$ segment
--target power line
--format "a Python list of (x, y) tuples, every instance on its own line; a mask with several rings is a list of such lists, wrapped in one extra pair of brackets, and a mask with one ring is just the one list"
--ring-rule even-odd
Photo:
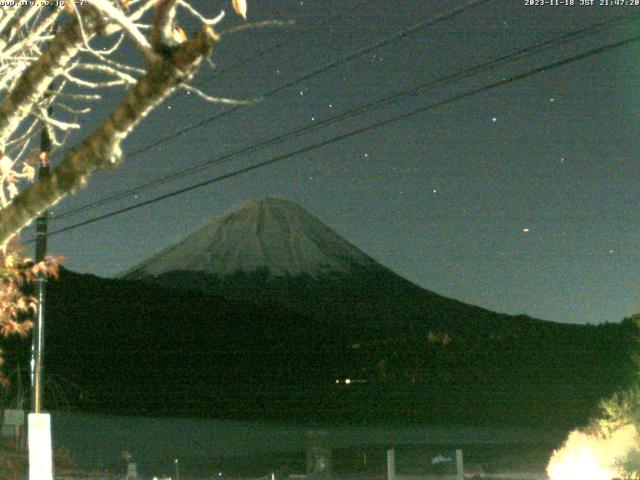
[[(527, 71), (450, 97), (444, 100), (421, 107), (351, 131), (320, 142), (315, 143), (293, 151), (273, 157), (268, 160), (194, 184), (190, 186), (126, 207), (50, 232), (50, 236), (61, 233), (102, 220), (206, 186), (283, 161), (297, 155), (309, 152), (363, 133), (407, 119), (414, 116), (494, 89), (504, 85), (528, 78), (534, 75), (554, 69), (640, 41), (640, 35), (629, 38), (612, 43), (560, 60)], [(30, 239), (25, 243), (31, 243), (34, 239)]]
[[(340, 65), (355, 59), (372, 51), (413, 34), (423, 29), (454, 17), (475, 6), (492, 1), (493, 0), (472, 0), (459, 7), (455, 8), (447, 13), (438, 15), (426, 21), (417, 24), (368, 46), (353, 52), (341, 58), (325, 64), (303, 75), (270, 90), (262, 94), (261, 98), (268, 98), (282, 91), (314, 77)], [(168, 141), (176, 138), (186, 133), (243, 108), (243, 106), (235, 106), (217, 114), (211, 116), (190, 126), (173, 133), (134, 151), (129, 156), (129, 158), (136, 156), (157, 146)]]
[(261, 149), (289, 139), (295, 138), (311, 131), (322, 128), (390, 104), (410, 95), (415, 95), (452, 82), (473, 76), (483, 71), (488, 71), (531, 55), (569, 42), (602, 29), (611, 27), (620, 23), (634, 20), (640, 17), (640, 13), (622, 15), (566, 34), (554, 39), (542, 42), (533, 46), (524, 48), (517, 51), (444, 76), (409, 89), (405, 89), (377, 100), (356, 107), (318, 122), (313, 122), (289, 132), (275, 136), (261, 142), (222, 155), (195, 166), (179, 170), (165, 176), (119, 192), (104, 198), (61, 213), (53, 220), (60, 220), (87, 210), (99, 207), (200, 171), (215, 165), (220, 164), (237, 156), (257, 151)]
[[(410, 27), (368, 46), (353, 52), (339, 59), (325, 64), (262, 94), (261, 98), (268, 98), (284, 90), (323, 73), (344, 63), (348, 62), (374, 50), (415, 33), (423, 29), (454, 17), (473, 7), (494, 0), (473, 0), (461, 6)], [(242, 106), (235, 106), (216, 114), (148, 144), (130, 153), (127, 158), (132, 158), (170, 140), (177, 138), (186, 133), (201, 127), (227, 115), (243, 108)], [(59, 219), (84, 210), (102, 205), (102, 200), (83, 207), (62, 213), (56, 218)]]

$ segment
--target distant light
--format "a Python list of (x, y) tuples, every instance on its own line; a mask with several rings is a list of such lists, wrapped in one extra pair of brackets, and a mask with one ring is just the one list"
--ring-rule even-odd
[(345, 384), (347, 384), (347, 385), (351, 383), (351, 380), (348, 378), (345, 379)]
[(624, 459), (629, 454), (637, 440), (637, 432), (635, 426), (630, 425), (620, 428), (606, 437), (600, 435), (596, 433), (591, 434), (577, 430), (570, 433), (563, 447), (559, 450), (555, 451), (547, 467), (548, 478), (552, 480), (572, 480), (576, 479), (587, 480), (609, 480), (615, 478), (629, 478), (620, 472), (619, 463), (620, 459)]
[(497, 117), (492, 117), (492, 122), (495, 122), (493, 123), (497, 122)]
[(531, 230), (527, 227), (523, 227), (525, 228), (522, 228), (522, 232), (525, 233), (529, 233), (530, 231)]
[(338, 380), (337, 378), (335, 381), (336, 384), (339, 384), (340, 382), (339, 378)]

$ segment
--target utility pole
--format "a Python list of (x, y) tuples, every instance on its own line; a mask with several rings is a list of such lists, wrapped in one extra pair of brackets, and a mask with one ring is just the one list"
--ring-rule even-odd
[[(43, 378), (45, 323), (46, 277), (44, 273), (39, 273), (35, 281), (37, 306), (37, 316), (32, 335), (31, 384), (31, 412), (28, 416), (29, 480), (53, 480), (52, 440), (50, 415), (41, 413), (42, 408)], [(47, 247), (47, 220), (48, 212), (44, 211), (38, 218), (36, 225), (36, 243), (35, 262), (42, 262), (45, 258)], [(49, 175), (50, 170), (48, 158), (52, 143), (46, 126), (43, 127), (41, 135), (38, 178), (42, 179)]]
[[(28, 417), (29, 480), (53, 480), (53, 460), (52, 451), (51, 420), (50, 415), (41, 413), (43, 404), (43, 384), (45, 324), (46, 273), (38, 273), (35, 283), (36, 295), (36, 320), (32, 334), (31, 363), (31, 412)], [(35, 262), (39, 263), (45, 260), (47, 250), (48, 212), (46, 210), (37, 218), (36, 229)], [(49, 155), (52, 147), (52, 139), (45, 123), (41, 129), (38, 180), (46, 178), (50, 173)], [(53, 36), (57, 30), (57, 26), (54, 22), (52, 29)], [(53, 111), (50, 104), (47, 109), (50, 116)], [(53, 88), (53, 83), (48, 89)]]
[[(44, 354), (45, 325), (46, 275), (40, 272), (35, 280), (36, 296), (36, 321), (32, 333), (31, 360), (31, 412), (37, 414), (41, 413), (42, 405)], [(39, 263), (45, 260), (47, 249), (48, 219), (48, 210), (44, 210), (36, 221), (35, 263)], [(38, 174), (38, 181), (46, 178), (50, 173), (49, 155), (52, 148), (52, 139), (46, 124), (43, 124), (40, 136), (40, 148)], [(55, 21), (50, 32), (55, 36), (59, 28)], [(49, 116), (54, 112), (50, 103), (46, 110)], [(49, 90), (54, 89), (55, 81), (49, 85)], [(57, 7), (51, 4), (50, 8), (51, 12)], [(44, 97), (51, 99), (50, 93)]]
[[(31, 378), (32, 382), (31, 397), (31, 413), (41, 413), (42, 403), (44, 351), (46, 283), (46, 275), (41, 272), (35, 280), (37, 307), (36, 321), (32, 333), (31, 366)], [(35, 262), (39, 263), (45, 259), (47, 248), (48, 218), (48, 211), (44, 211), (37, 219), (36, 228)], [(51, 148), (51, 139), (45, 125), (42, 130), (41, 136), (38, 177), (39, 180), (48, 176), (50, 172), (49, 155)]]

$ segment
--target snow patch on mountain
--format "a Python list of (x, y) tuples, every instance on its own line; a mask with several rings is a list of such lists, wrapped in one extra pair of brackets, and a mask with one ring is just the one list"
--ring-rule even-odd
[(177, 271), (191, 271), (222, 275), (267, 269), (274, 275), (296, 275), (304, 273), (315, 276), (323, 272), (349, 272), (355, 267), (380, 267), (377, 263), (300, 206), (287, 200), (273, 197), (266, 197), (258, 201), (249, 201), (230, 213), (212, 220), (190, 234), (182, 241), (165, 249), (126, 273), (122, 276), (131, 279)]

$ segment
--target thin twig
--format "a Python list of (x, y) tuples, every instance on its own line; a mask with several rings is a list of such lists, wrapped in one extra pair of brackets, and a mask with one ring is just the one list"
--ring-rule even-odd
[(223, 37), (230, 35), (236, 34), (250, 29), (256, 29), (277, 27), (280, 28), (285, 27), (289, 27), (295, 25), (295, 21), (291, 20), (287, 21), (273, 20), (268, 20), (259, 22), (247, 23), (225, 30), (219, 33)]
[(240, 105), (244, 106), (251, 105), (258, 103), (261, 99), (257, 98), (246, 100), (241, 100), (219, 97), (214, 97), (206, 94), (197, 88), (187, 84), (183, 84), (178, 87), (180, 88), (194, 93), (205, 100), (212, 103), (216, 103), (228, 105)]

